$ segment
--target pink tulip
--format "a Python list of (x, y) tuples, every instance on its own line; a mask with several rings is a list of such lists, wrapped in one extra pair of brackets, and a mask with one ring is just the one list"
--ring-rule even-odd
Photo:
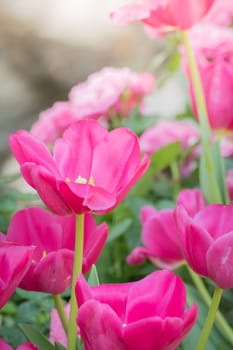
[[(212, 129), (225, 129), (232, 130), (233, 126), (233, 116), (232, 112), (233, 104), (233, 39), (232, 30), (209, 25), (205, 25), (199, 26), (191, 31), (191, 43), (194, 49), (199, 68), (206, 101), (210, 125)], [(190, 77), (187, 67), (186, 58), (184, 58), (184, 70), (188, 77), (190, 85), (190, 93), (193, 109), (196, 116), (197, 116), (197, 112), (192, 83)], [(208, 35), (203, 35), (203, 33), (208, 33)]]
[(1, 240), (0, 245), (0, 298), (0, 309), (7, 302), (29, 269), (31, 264), (33, 251), (34, 248), (31, 246), (28, 247), (24, 246), (19, 246), (15, 244), (9, 242), (5, 242)]
[(229, 169), (227, 173), (226, 180), (227, 187), (230, 200), (233, 201), (233, 169)]
[(203, 209), (192, 218), (181, 205), (177, 207), (175, 213), (176, 221), (181, 243), (181, 249), (183, 250), (184, 256), (191, 268), (198, 274), (211, 279), (220, 287), (224, 289), (231, 288), (233, 287), (233, 266), (232, 262), (233, 256), (233, 205), (229, 205), (225, 206), (220, 204), (212, 204)]
[[(23, 289), (55, 294), (63, 293), (71, 283), (74, 252), (75, 230), (75, 216), (68, 216), (64, 217), (56, 216), (41, 208), (29, 208), (17, 212), (12, 219), (6, 237), (8, 241), (12, 241), (27, 246), (35, 245), (35, 248), (30, 268), (22, 280), (19, 285)], [(106, 223), (102, 224), (97, 227), (93, 218), (90, 214), (85, 214), (84, 242), (83, 273), (87, 273), (98, 258), (107, 238), (108, 230)]]
[(202, 21), (207, 22), (221, 26), (229, 26), (233, 24), (233, 1), (231, 0), (216, 0), (208, 13), (204, 18)]
[[(174, 216), (174, 209), (164, 209), (159, 211), (151, 206), (145, 206), (141, 211), (142, 233), (142, 237), (143, 247), (136, 247), (127, 258), (127, 263), (134, 265), (143, 263), (145, 259), (149, 259), (154, 264), (160, 267), (165, 268), (172, 269), (183, 263), (184, 259), (182, 251), (180, 247)], [(201, 193), (197, 188), (192, 190), (182, 190), (179, 195), (176, 203), (185, 207), (190, 216), (194, 216), (198, 211), (205, 207), (204, 199)]]
[(143, 97), (151, 93), (154, 87), (154, 78), (152, 74), (146, 73), (137, 73), (133, 72), (127, 68), (112, 68), (108, 67), (100, 71), (89, 76), (86, 81), (75, 86), (71, 90), (69, 95), (70, 100), (66, 102), (57, 102), (50, 108), (39, 115), (39, 119), (32, 127), (31, 132), (42, 141), (47, 143), (54, 142), (57, 138), (63, 134), (64, 130), (77, 120), (83, 119), (98, 118), (107, 124), (111, 119), (112, 114), (117, 114), (121, 117), (126, 117), (133, 108), (137, 105), (142, 106)]
[(77, 321), (82, 339), (86, 350), (97, 350), (101, 349), (122, 350), (175, 350), (194, 324), (197, 316), (197, 308), (195, 304), (185, 311), (186, 297), (185, 287), (181, 279), (169, 271), (163, 270), (152, 273), (140, 281), (122, 284), (102, 285), (95, 287), (89, 287), (83, 276), (80, 274), (76, 287), (76, 292), (79, 309)]
[(184, 30), (189, 29), (195, 24), (208, 12), (215, 0), (185, 0), (187, 1), (179, 0), (143, 0), (133, 2), (122, 7), (109, 15), (116, 24), (126, 24), (135, 21), (140, 21), (150, 29), (154, 30), (155, 28), (159, 32), (165, 32), (178, 29)]
[(134, 133), (124, 127), (109, 132), (95, 120), (81, 120), (71, 125), (60, 139), (55, 142), (52, 155), (43, 143), (24, 130), (19, 131), (10, 137), (10, 146), (21, 167), (21, 172), (28, 183), (36, 189), (41, 198), (48, 207), (58, 215), (80, 214), (87, 212), (98, 214), (105, 214), (114, 209), (123, 199), (131, 188), (145, 172), (149, 165), (149, 159), (147, 155), (140, 159), (140, 150), (138, 138)]
[[(38, 348), (34, 345), (31, 343), (25, 342), (27, 343), (24, 343), (18, 346), (16, 350), (38, 350)], [(3, 339), (0, 339), (0, 349), (3, 350), (13, 350), (13, 348), (6, 343)]]

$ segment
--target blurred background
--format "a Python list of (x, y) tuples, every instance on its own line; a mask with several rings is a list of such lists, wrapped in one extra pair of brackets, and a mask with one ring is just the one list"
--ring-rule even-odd
[(9, 154), (8, 141), (9, 133), (21, 128), (29, 129), (38, 116), (39, 112), (51, 106), (55, 101), (67, 99), (67, 93), (73, 85), (86, 79), (89, 74), (99, 70), (105, 66), (128, 66), (135, 70), (143, 71), (149, 69), (152, 57), (163, 48), (162, 40), (152, 41), (147, 38), (140, 25), (135, 24), (121, 27), (116, 26), (109, 20), (109, 13), (123, 4), (126, 0), (87, 0), (83, 1), (73, 0), (0, 0), (0, 135), (0, 166)]

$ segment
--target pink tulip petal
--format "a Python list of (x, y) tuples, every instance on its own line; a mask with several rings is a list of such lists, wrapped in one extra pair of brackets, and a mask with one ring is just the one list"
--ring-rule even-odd
[(3, 339), (0, 339), (0, 349), (3, 350), (13, 350), (13, 348), (6, 343)]
[(110, 306), (106, 304), (102, 304), (94, 300), (89, 300), (80, 307), (77, 321), (80, 328), (80, 333), (85, 345), (85, 350), (98, 350), (102, 349), (121, 350), (127, 350), (127, 347), (124, 343), (122, 336), (122, 326), (120, 320)]
[(208, 272), (209, 277), (214, 280), (219, 287), (224, 289), (233, 288), (233, 263), (232, 265), (233, 257), (233, 231), (220, 237), (214, 242), (213, 242), (208, 251), (206, 255), (207, 264)]
[(129, 4), (122, 7), (116, 11), (111, 13), (110, 16), (114, 23), (116, 24), (123, 25), (134, 21), (141, 20), (147, 18), (150, 14), (150, 10), (146, 8), (146, 6), (140, 3), (135, 3), (133, 4)]

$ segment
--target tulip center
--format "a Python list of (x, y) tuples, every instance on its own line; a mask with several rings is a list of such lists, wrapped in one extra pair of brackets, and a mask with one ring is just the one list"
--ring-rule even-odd
[[(79, 184), (88, 184), (94, 186), (95, 186), (94, 179), (93, 175), (92, 177), (91, 175), (88, 181), (86, 178), (85, 178), (79, 175), (74, 181), (74, 183)], [(68, 177), (66, 177), (65, 181), (68, 183), (72, 182), (70, 181), (72, 180)]]

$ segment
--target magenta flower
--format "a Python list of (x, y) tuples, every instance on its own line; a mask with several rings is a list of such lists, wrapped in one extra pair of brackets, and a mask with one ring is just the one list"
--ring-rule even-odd
[(126, 24), (135, 21), (140, 21), (150, 29), (154, 30), (158, 30), (158, 32), (166, 32), (166, 31), (179, 29), (183, 30), (190, 29), (195, 24), (208, 12), (215, 0), (185, 0), (187, 1), (179, 0), (142, 0), (140, 1), (135, 1), (130, 4), (123, 6), (111, 14), (112, 20), (117, 24)]
[[(56, 216), (41, 208), (29, 208), (17, 212), (13, 217), (10, 224), (6, 238), (10, 241), (27, 246), (35, 246), (31, 266), (22, 280), (19, 285), (23, 289), (55, 294), (63, 293), (71, 283), (73, 265), (75, 234), (75, 215), (63, 217)], [(107, 238), (108, 233), (108, 229), (105, 223), (98, 226), (97, 227), (93, 218), (90, 214), (85, 214), (84, 242), (84, 252), (82, 272), (85, 273), (89, 271), (91, 267), (97, 260)]]
[[(16, 350), (38, 350), (38, 348), (34, 345), (31, 343), (25, 342), (27, 343), (24, 343), (18, 346)], [(0, 349), (3, 350), (13, 350), (13, 348), (6, 343), (3, 339), (0, 339)]]
[(15, 244), (6, 242), (1, 239), (3, 239), (1, 236), (0, 249), (0, 267), (1, 265), (0, 274), (0, 309), (7, 302), (29, 269), (31, 264), (33, 251), (34, 248), (31, 246), (28, 247), (24, 246), (19, 246)]
[(82, 119), (95, 119), (100, 118), (105, 124), (109, 122), (112, 114), (117, 114), (121, 117), (126, 117), (133, 108), (137, 105), (142, 106), (144, 96), (152, 92), (154, 88), (154, 78), (152, 74), (146, 73), (136, 73), (131, 71), (127, 68), (112, 68), (108, 67), (100, 71), (89, 76), (86, 81), (77, 85), (72, 88), (69, 95), (70, 100), (66, 102), (57, 102), (50, 108), (39, 115), (39, 119), (32, 127), (31, 132), (42, 141), (47, 143), (54, 142), (60, 136), (61, 136), (66, 128), (76, 121)]
[(44, 144), (27, 132), (22, 130), (10, 136), (10, 146), (21, 167), (21, 172), (28, 183), (36, 189), (41, 198), (48, 207), (58, 215), (68, 215), (74, 213), (80, 214), (86, 212), (92, 212), (96, 214), (102, 214), (107, 213), (116, 207), (136, 182), (145, 172), (149, 165), (149, 159), (147, 155), (140, 159), (140, 150), (138, 138), (134, 133), (124, 127), (109, 132), (96, 121), (92, 120), (83, 120), (75, 123), (64, 133), (63, 137), (55, 142), (52, 156)]
[(175, 212), (177, 227), (180, 235), (181, 247), (185, 258), (192, 269), (198, 274), (211, 279), (220, 287), (224, 289), (231, 288), (233, 287), (233, 266), (232, 262), (233, 256), (233, 223), (232, 219), (233, 213), (233, 205), (229, 205), (225, 206), (220, 204), (212, 204), (203, 209), (193, 217), (190, 216), (182, 206), (178, 206)]
[(76, 292), (79, 309), (77, 321), (82, 339), (86, 350), (112, 349), (113, 350), (172, 350), (176, 349), (183, 339), (194, 325), (197, 315), (197, 308), (195, 304), (185, 311), (186, 299), (186, 294), (184, 285), (181, 279), (169, 271), (163, 270), (152, 273), (140, 281), (122, 284), (102, 285), (95, 287), (89, 287), (83, 276), (80, 274), (76, 287)]
[[(141, 210), (142, 236), (143, 247), (136, 247), (127, 258), (127, 263), (134, 265), (143, 263), (145, 259), (149, 259), (154, 264), (160, 267), (165, 268), (172, 269), (183, 263), (184, 259), (182, 250), (180, 248), (176, 225), (174, 218), (174, 209), (164, 209), (159, 211), (151, 206), (146, 206)], [(197, 188), (192, 190), (181, 190), (177, 199), (177, 204), (185, 207), (190, 216), (194, 216), (198, 211), (205, 207), (204, 199), (201, 193)]]

